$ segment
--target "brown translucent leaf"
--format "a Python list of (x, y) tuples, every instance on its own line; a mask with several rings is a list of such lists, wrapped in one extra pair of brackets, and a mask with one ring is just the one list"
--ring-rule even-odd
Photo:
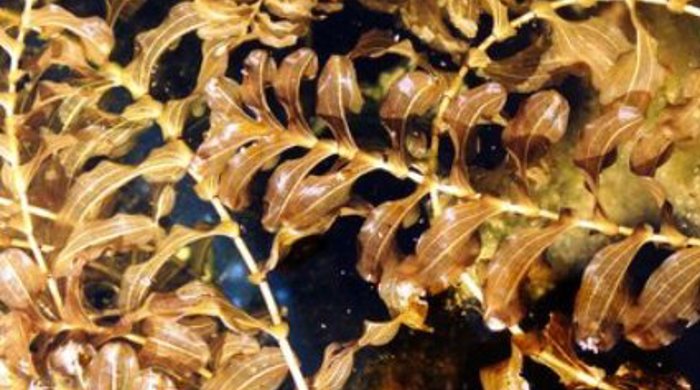
[(399, 261), (400, 253), (396, 243), (396, 234), (401, 226), (403, 221), (427, 193), (428, 189), (424, 187), (420, 187), (408, 197), (393, 201), (386, 202), (375, 208), (366, 219), (361, 229), (358, 237), (361, 248), (361, 253), (357, 265), (358, 271), (362, 277), (369, 281), (376, 282), (381, 277), (382, 269), (386, 264), (391, 264)]
[(424, 72), (415, 71), (408, 73), (395, 82), (390, 88), (381, 104), (380, 113), (381, 118), (391, 137), (394, 148), (400, 152), (404, 161), (409, 161), (406, 149), (406, 143), (408, 135), (409, 119), (413, 116), (422, 116), (435, 107), (435, 103), (441, 96), (445, 87), (441, 80)]
[(622, 327), (622, 316), (629, 299), (626, 283), (626, 272), (637, 252), (649, 238), (652, 232), (648, 229), (636, 229), (634, 234), (619, 242), (609, 245), (598, 251), (586, 268), (580, 288), (577, 294), (573, 318), (577, 343), (583, 348), (595, 351), (605, 351), (611, 348), (616, 342)]
[(638, 137), (632, 148), (629, 160), (630, 169), (636, 174), (642, 176), (653, 176), (657, 168), (667, 161), (671, 154), (673, 147), (673, 140), (668, 130), (663, 127), (645, 129), (639, 138)]
[(520, 288), (528, 272), (541, 257), (545, 250), (554, 243), (559, 236), (572, 226), (573, 219), (565, 215), (558, 221), (543, 228), (528, 228), (509, 237), (501, 245), (489, 265), (484, 292), (485, 318), (490, 328), (494, 330), (517, 324), (526, 312), (520, 300)]
[(198, 30), (198, 36), (206, 41), (220, 41), (244, 35), (248, 32), (251, 20), (255, 15), (257, 8), (254, 4), (250, 4), (243, 2), (237, 2), (229, 1), (223, 2), (219, 0), (196, 0), (194, 4), (197, 11), (202, 18), (207, 20), (209, 23)]
[[(526, 48), (511, 56), (497, 61), (488, 61), (485, 67), (479, 71), (485, 76), (506, 86), (510, 91), (519, 92), (532, 92), (540, 89), (551, 82), (553, 78), (561, 68), (561, 64), (557, 58), (545, 54), (549, 46), (547, 46), (544, 39), (539, 39)], [(474, 64), (475, 67), (480, 64)], [(471, 56), (477, 58), (477, 56)]]
[(180, 324), (186, 326), (208, 342), (216, 336), (219, 332), (219, 324), (216, 319), (208, 316), (198, 315), (184, 317), (177, 321)]
[(358, 350), (354, 344), (344, 345), (337, 343), (331, 343), (326, 347), (322, 364), (318, 371), (314, 377), (312, 387), (315, 390), (342, 390), (353, 369), (354, 359), (354, 353)]
[[(0, 315), (0, 360), (8, 364), (10, 369), (17, 375), (28, 377), (34, 376), (36, 372), (32, 358), (32, 352), (30, 348), (32, 341), (39, 331), (35, 328), (36, 322), (20, 311), (9, 311), (11, 312)], [(0, 378), (0, 383), (4, 383)]]
[(206, 139), (197, 150), (191, 165), (191, 170), (197, 175), (202, 178), (210, 177), (217, 178), (230, 158), (237, 152), (239, 148), (247, 144), (270, 134), (270, 130), (251, 121), (231, 123), (220, 129), (210, 129)]
[(144, 162), (136, 166), (119, 165), (111, 162), (103, 162), (94, 169), (80, 176), (69, 192), (66, 203), (60, 211), (59, 220), (71, 225), (78, 224), (98, 213), (101, 205), (107, 198), (131, 180), (142, 175), (147, 181), (159, 183), (177, 181), (184, 175), (191, 158), (191, 152), (183, 141), (170, 142), (162, 147), (153, 151)]
[(306, 48), (302, 48), (285, 57), (281, 64), (273, 85), (279, 102), (284, 107), (287, 117), (287, 126), (289, 130), (303, 136), (309, 136), (314, 134), (305, 119), (303, 109), (301, 103), (301, 84), (304, 80), (313, 78), (318, 73), (318, 59), (315, 53), (311, 50)]
[(452, 164), (451, 177), (459, 186), (470, 188), (467, 170), (467, 156), (471, 131), (479, 120), (490, 119), (498, 115), (503, 108), (507, 98), (507, 91), (499, 83), (487, 83), (477, 87), (463, 92), (453, 98), (443, 114), (443, 119), (447, 127), (455, 149), (455, 155)]
[[(121, 247), (128, 246), (135, 247), (142, 246), (153, 240), (160, 238), (162, 232), (158, 225), (150, 218), (142, 215), (135, 215), (119, 214), (109, 219), (89, 222), (79, 227), (72, 232), (63, 248), (52, 261), (52, 270), (55, 275), (61, 277), (73, 274), (76, 269), (80, 254), (89, 249), (101, 252), (109, 247)], [(97, 257), (93, 255), (87, 258)]]
[(437, 2), (420, 0), (407, 0), (400, 10), (400, 15), (403, 23), (410, 31), (427, 44), (438, 50), (450, 53), (461, 53), (467, 50), (468, 47), (465, 42), (452, 35), (448, 27), (443, 20), (442, 11)]
[(96, 64), (101, 65), (106, 62), (114, 44), (114, 40), (111, 29), (100, 17), (79, 18), (59, 6), (53, 4), (49, 4), (41, 8), (33, 10), (31, 17), (32, 25), (49, 34), (53, 31), (61, 31), (65, 30), (79, 37), (83, 45), (87, 58)]
[(558, 63), (558, 68), (570, 67), (579, 64), (585, 64), (589, 70), (593, 84), (599, 91), (608, 88), (604, 82), (606, 75), (615, 64), (619, 57), (632, 49), (623, 32), (614, 24), (597, 17), (593, 17), (583, 21), (573, 22), (563, 19), (550, 7), (540, 7), (537, 11), (538, 15), (548, 21), (551, 28), (551, 46), (546, 52), (541, 60), (548, 67), (553, 63)]
[[(252, 113), (257, 121), (273, 129), (283, 129), (282, 125), (278, 122), (268, 104), (265, 93), (265, 89), (271, 85), (275, 79), (277, 71), (275, 62), (270, 56), (268, 52), (263, 50), (255, 50), (248, 55), (244, 61), (243, 80), (240, 89), (241, 100)], [(291, 93), (296, 93), (295, 89), (299, 86), (294, 84), (294, 80), (285, 80), (291, 88)], [(287, 67), (295, 69), (290, 63)], [(291, 99), (298, 99), (298, 96), (293, 96)]]
[(509, 123), (503, 132), (502, 139), (510, 154), (514, 157), (521, 177), (525, 179), (528, 165), (543, 154), (551, 144), (561, 140), (567, 128), (570, 108), (565, 98), (556, 91), (550, 90), (536, 93), (528, 98), (518, 111), (516, 115)]
[(659, 62), (657, 56), (657, 42), (636, 17), (634, 9), (632, 9), (632, 18), (636, 31), (636, 46), (634, 51), (624, 54), (610, 70), (603, 79), (604, 88), (600, 91), (600, 100), (603, 105), (608, 104), (622, 97), (624, 104), (633, 105), (645, 110), (651, 98), (664, 81), (667, 71)]
[(132, 384), (139, 372), (139, 363), (135, 352), (132, 347), (125, 343), (121, 342), (111, 342), (101, 347), (96, 357), (90, 363), (88, 379), (88, 387), (92, 389), (119, 390), (130, 389)]
[(287, 213), (287, 208), (291, 206), (292, 195), (296, 193), (303, 180), (311, 171), (315, 167), (322, 161), (336, 153), (336, 151), (330, 148), (314, 147), (303, 157), (285, 162), (279, 166), (269, 180), (264, 200), (266, 207), (262, 222), (264, 227), (269, 231), (275, 231), (280, 226), (282, 215)]
[(114, 26), (117, 20), (130, 17), (147, 1), (145, 0), (106, 0), (107, 10), (107, 14), (105, 19), (110, 26)]
[(499, 202), (489, 197), (482, 197), (481, 199), (453, 206), (444, 210), (442, 214), (431, 222), (431, 226), (419, 239), (416, 248), (416, 255), (402, 262), (399, 268), (401, 274), (419, 284), (433, 294), (441, 292), (448, 287), (462, 271), (476, 259), (479, 245), (473, 245), (474, 233), (485, 220), (502, 212)]
[(136, 389), (147, 390), (176, 390), (177, 388), (173, 380), (165, 374), (152, 368), (148, 368), (140, 371), (134, 381), (133, 387)]
[(388, 344), (397, 334), (402, 324), (401, 319), (401, 315), (389, 321), (384, 322), (364, 321), (364, 331), (362, 337), (357, 341), (358, 347), (371, 346), (380, 346)]
[(97, 156), (107, 156), (113, 158), (120, 157), (131, 149), (135, 138), (148, 127), (147, 121), (126, 121), (114, 122), (105, 120), (105, 123), (93, 123), (86, 127), (79, 130), (74, 133), (79, 142), (72, 146), (61, 151), (59, 155), (61, 162), (69, 176), (72, 177), (79, 171), (90, 158)]
[(174, 43), (187, 34), (207, 24), (207, 20), (201, 18), (192, 2), (183, 2), (172, 7), (165, 21), (156, 28), (140, 34), (136, 38), (138, 49), (137, 53), (126, 70), (131, 85), (129, 89), (139, 95), (147, 93), (150, 87), (151, 74), (156, 67), (160, 56)]
[(518, 348), (514, 346), (511, 349), (511, 355), (507, 360), (479, 369), (481, 383), (484, 390), (520, 390), (529, 389), (528, 383), (521, 375), (523, 367), (523, 358), (522, 354)]
[(230, 332), (226, 332), (218, 339), (213, 349), (213, 357), (216, 368), (221, 368), (242, 355), (253, 355), (259, 352), (261, 349), (259, 342), (253, 337), (244, 333), (240, 334)]
[(145, 262), (129, 267), (124, 274), (119, 295), (119, 306), (128, 311), (136, 309), (145, 297), (153, 283), (158, 272), (173, 255), (182, 248), (198, 240), (218, 235), (229, 236), (236, 234), (236, 230), (228, 223), (223, 223), (210, 230), (195, 230), (179, 225), (174, 226), (165, 239), (158, 243), (155, 253)]
[(640, 347), (646, 349), (655, 349), (669, 344), (675, 340), (683, 330), (696, 322), (699, 317), (697, 310), (697, 296), (700, 279), (700, 248), (687, 248), (677, 252), (665, 260), (662, 264), (651, 276), (647, 282), (634, 308), (626, 313), (625, 324), (625, 333), (626, 337)]
[(324, 120), (329, 126), (341, 148), (352, 150), (357, 148), (346, 117), (346, 110), (357, 114), (361, 109), (364, 102), (360, 91), (354, 66), (348, 57), (335, 55), (329, 58), (318, 79), (316, 114)]
[(593, 182), (597, 184), (599, 174), (606, 166), (612, 163), (609, 158), (615, 151), (617, 147), (633, 137), (641, 127), (644, 121), (643, 115), (635, 107), (623, 105), (611, 108), (598, 117), (587, 124), (583, 130), (582, 136), (574, 150), (574, 162), (587, 173)]
[(244, 311), (232, 305), (229, 300), (214, 287), (195, 280), (170, 293), (151, 293), (142, 306), (136, 311), (125, 316), (124, 322), (136, 322), (151, 316), (169, 317), (175, 320), (186, 316), (201, 315), (218, 318), (230, 331), (252, 331), (265, 328), (264, 324), (249, 315)]
[(415, 63), (420, 62), (420, 56), (415, 50), (410, 40), (406, 39), (398, 41), (394, 40), (394, 36), (390, 31), (373, 29), (360, 37), (355, 46), (346, 56), (352, 60), (363, 57), (376, 58), (389, 54), (395, 54), (407, 58), (410, 62)]
[(146, 340), (139, 352), (139, 360), (147, 365), (164, 367), (182, 376), (188, 376), (205, 367), (211, 356), (209, 347), (205, 341), (191, 329), (176, 322), (155, 317), (150, 317), (143, 322), (142, 329)]
[(39, 294), (43, 291), (46, 286), (47, 280), (46, 275), (32, 259), (24, 252), (18, 249), (11, 248), (0, 252), (0, 301), (10, 308), (15, 309), (27, 309), (36, 305), (35, 300)]
[(288, 368), (281, 352), (278, 348), (264, 347), (258, 353), (233, 360), (225, 367), (217, 371), (213, 377), (204, 384), (203, 390), (216, 390), (220, 389), (243, 390), (274, 390), (278, 388), (287, 376)]
[(317, 225), (320, 221), (333, 216), (350, 200), (350, 194), (352, 186), (356, 180), (365, 174), (375, 169), (372, 162), (361, 158), (357, 158), (352, 160), (339, 171), (319, 176), (314, 175), (306, 177), (297, 187), (296, 191), (292, 194), (281, 218), (284, 222), (298, 230), (304, 230), (309, 227)]
[(225, 170), (220, 179), (218, 196), (226, 206), (235, 210), (239, 210), (248, 206), (250, 202), (249, 195), (249, 186), (255, 174), (262, 170), (268, 164), (275, 161), (281, 153), (297, 145), (298, 140), (287, 136), (269, 136), (262, 139), (256, 144), (237, 153), (228, 163)]

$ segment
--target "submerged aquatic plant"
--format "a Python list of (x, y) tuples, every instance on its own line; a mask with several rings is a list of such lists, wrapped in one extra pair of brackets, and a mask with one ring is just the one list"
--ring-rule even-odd
[[(131, 42), (115, 33), (121, 23), (155, 5), (143, 0), (106, 0), (102, 15), (77, 16), (62, 1), (9, 1), (0, 8), (0, 105), (2, 109), (0, 205), (0, 383), (2, 387), (276, 389), (289, 377), (297, 389), (340, 389), (349, 378), (357, 351), (390, 343), (402, 326), (430, 332), (428, 298), (454, 288), (471, 300), (491, 330), (511, 332), (512, 354), (505, 362), (481, 368), (481, 383), (486, 389), (525, 388), (524, 357), (552, 369), (566, 386), (608, 389), (684, 387), (679, 376), (662, 377), (626, 364), (612, 375), (581, 360), (575, 347), (600, 354), (625, 339), (646, 350), (668, 345), (696, 321), (700, 262), (697, 147), (700, 92), (697, 43), (682, 37), (684, 27), (699, 26), (700, 8), (683, 0), (640, 1), (359, 0), (361, 7), (395, 18), (395, 31), (369, 28), (350, 50), (322, 54), (306, 36), (314, 25), (350, 5), (338, 0), (197, 0), (176, 2), (158, 24), (136, 35), (133, 57), (114, 55)], [(360, 217), (358, 274), (375, 285), (392, 318), (367, 322), (359, 339), (329, 344), (319, 371), (305, 378), (288, 339), (289, 326), (267, 279), (301, 239), (325, 234), (338, 218)], [(263, 300), (268, 315), (247, 312), (233, 305), (211, 281), (211, 238), (224, 237), (235, 246)], [(194, 33), (202, 48), (195, 84), (184, 96), (162, 96), (157, 90), (156, 70), (168, 65), (167, 52)], [(554, 312), (544, 328), (526, 324), (534, 303), (579, 266), (585, 268), (570, 318)], [(219, 221), (201, 220), (188, 226), (169, 221), (189, 187), (214, 208)], [(259, 222), (274, 238), (266, 258), (255, 258), (239, 214), (262, 203)], [(403, 197), (364, 197), (357, 183), (379, 171), (410, 184)], [(653, 244), (671, 253), (639, 288), (633, 288), (632, 262), (640, 251)], [(157, 131), (163, 143), (141, 157), (144, 132)], [(507, 157), (483, 163), (489, 148), (504, 148)], [(129, 187), (140, 186), (139, 200), (127, 200)], [(414, 237), (409, 246), (398, 243), (408, 229)], [(579, 79), (573, 94), (565, 85)]]

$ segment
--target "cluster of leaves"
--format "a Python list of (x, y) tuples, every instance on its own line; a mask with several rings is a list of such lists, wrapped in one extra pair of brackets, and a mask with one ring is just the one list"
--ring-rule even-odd
[[(196, 0), (177, 3), (158, 27), (138, 35), (136, 55), (124, 66), (109, 60), (115, 42), (111, 26), (145, 5), (143, 1), (109, 1), (105, 17), (76, 17), (58, 5), (27, 2), (1, 12), (3, 131), (0, 135), (1, 180), (0, 193), (0, 303), (0, 370), (8, 387), (39, 385), (74, 388), (278, 388), (289, 372), (298, 388), (339, 389), (349, 377), (357, 350), (390, 342), (402, 325), (428, 331), (426, 298), (461, 284), (482, 302), (485, 322), (494, 330), (509, 329), (514, 336), (511, 359), (481, 372), (485, 388), (521, 388), (523, 354), (553, 369), (566, 385), (632, 389), (647, 380), (631, 367), (611, 376), (580, 361), (570, 341), (595, 352), (609, 350), (623, 336), (645, 350), (668, 345), (697, 320), (700, 241), (676, 226), (672, 201), (655, 175), (676, 155), (691, 152), (698, 136), (699, 71), (686, 65), (661, 61), (658, 41), (648, 28), (635, 1), (600, 6), (590, 1), (527, 2), (424, 0), (359, 1), (371, 10), (394, 14), (422, 43), (459, 61), (457, 72), (437, 65), (409, 39), (397, 40), (390, 32), (371, 30), (348, 53), (334, 53), (322, 64), (312, 48), (298, 47), (282, 57), (258, 48), (245, 56), (238, 79), (226, 77), (230, 53), (249, 40), (277, 50), (297, 45), (314, 21), (341, 9), (342, 2), (327, 0)], [(357, 341), (329, 345), (319, 372), (305, 381), (286, 339), (286, 328), (265, 280), (299, 239), (325, 233), (340, 216), (365, 217), (359, 236), (358, 273), (376, 285), (393, 318), (385, 322), (369, 322)], [(572, 238), (589, 242), (594, 235), (606, 237), (586, 266), (570, 324), (556, 315), (545, 330), (524, 334), (518, 325), (528, 312), (527, 302), (550, 249)], [(265, 300), (271, 318), (256, 318), (232, 306), (206, 279), (190, 254), (213, 236), (227, 237), (237, 246)], [(190, 32), (202, 39), (202, 62), (193, 92), (186, 97), (162, 102), (151, 96), (153, 72), (164, 53)], [(652, 199), (655, 217), (628, 228), (614, 213), (606, 195), (604, 176), (618, 166)], [(260, 222), (275, 238), (267, 260), (260, 265), (252, 258), (229, 211), (242, 211), (254, 203), (251, 187), (259, 173), (269, 171)], [(187, 175), (194, 179), (196, 195), (214, 205), (221, 221), (215, 226), (169, 226), (164, 218), (175, 208), (179, 182)], [(411, 193), (404, 197), (372, 205), (355, 191), (357, 181), (377, 170), (416, 183)], [(639, 295), (629, 289), (629, 268), (641, 246), (651, 243), (675, 251), (650, 277)], [(388, 55), (401, 60), (377, 95), (362, 91), (355, 66)], [(509, 158), (494, 171), (485, 173), (472, 163), (479, 150), (479, 131), (498, 131)], [(546, 201), (558, 177), (557, 150), (576, 170), (575, 191), (585, 204)], [(127, 213), (120, 205), (119, 192), (136, 179), (144, 181), (151, 199), (146, 213)], [(136, 165), (124, 162), (142, 132), (156, 125), (165, 142)], [(557, 88), (571, 74), (587, 81), (592, 97), (584, 113)], [(385, 133), (364, 140), (351, 125), (353, 116), (373, 114), (367, 99), (375, 100)], [(205, 140), (192, 151), (181, 138), (188, 119), (209, 115)], [(397, 235), (422, 220), (427, 225), (409, 254), (397, 245)], [(498, 59), (493, 50), (501, 41), (526, 40), (525, 48)], [(116, 111), (107, 104), (115, 87), (130, 92), (130, 103)], [(667, 5), (671, 13), (696, 9), (674, 0)], [(656, 379), (655, 386), (681, 386), (677, 378)], [(315, 84), (315, 98), (307, 99), (301, 92), (306, 84)], [(517, 30), (535, 19), (540, 23), (528, 35)], [(100, 288), (114, 299), (94, 299)], [(501, 241), (486, 233), (500, 228)], [(558, 11), (567, 6), (576, 17)]]

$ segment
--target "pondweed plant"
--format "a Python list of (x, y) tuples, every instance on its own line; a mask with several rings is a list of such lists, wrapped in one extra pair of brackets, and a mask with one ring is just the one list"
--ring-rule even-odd
[[(392, 15), (408, 35), (374, 29), (362, 35), (352, 50), (320, 57), (305, 37), (313, 25), (346, 6), (339, 0), (198, 0), (177, 2), (160, 25), (137, 35), (132, 59), (116, 61), (114, 25), (153, 5), (143, 0), (108, 0), (103, 16), (75, 16), (57, 1), (4, 1), (0, 13), (1, 82), (0, 291), (0, 383), (3, 388), (145, 388), (276, 389), (289, 377), (297, 389), (340, 389), (352, 373), (354, 356), (361, 348), (389, 344), (401, 326), (429, 332), (427, 297), (454, 287), (480, 303), (485, 321), (493, 331), (508, 329), (512, 336), (511, 358), (480, 370), (485, 389), (527, 388), (522, 372), (524, 356), (549, 368), (570, 388), (684, 388), (682, 378), (654, 376), (625, 366), (611, 375), (582, 361), (575, 350), (607, 351), (624, 338), (646, 350), (668, 345), (696, 320), (700, 263), (696, 143), (699, 132), (700, 74), (697, 54), (673, 28), (656, 28), (654, 14), (671, 13), (691, 24), (700, 9), (682, 0), (607, 1), (359, 0), (364, 8)], [(358, 273), (377, 288), (393, 319), (382, 322), (367, 321), (360, 339), (328, 345), (321, 369), (305, 378), (287, 336), (289, 327), (266, 279), (300, 239), (323, 234), (345, 215), (366, 218), (359, 234)], [(218, 290), (195, 254), (199, 245), (218, 235), (234, 243), (263, 299), (269, 315), (256, 317), (234, 306)], [(201, 40), (201, 60), (195, 86), (187, 96), (167, 100), (153, 94), (154, 76), (166, 53), (192, 32)], [(537, 300), (576, 262), (586, 264), (571, 318), (554, 313), (545, 329), (519, 327)], [(166, 224), (187, 175), (194, 181), (196, 194), (215, 208), (219, 223), (188, 226)], [(377, 170), (416, 184), (407, 196), (375, 203), (364, 200), (354, 184)], [(275, 237), (267, 259), (254, 259), (235, 216), (256, 202), (264, 204), (260, 224)], [(631, 263), (644, 245), (656, 245), (672, 252), (637, 291), (630, 286)], [(149, 206), (137, 213), (124, 207), (120, 195), (135, 179), (145, 183)], [(139, 145), (142, 133), (156, 126), (164, 143), (142, 159), (126, 159)], [(508, 158), (486, 167), (475, 156), (488, 152), (483, 134), (495, 134)], [(202, 142), (186, 142), (185, 130), (194, 120), (210, 124)], [(397, 236), (414, 226), (424, 226), (409, 250), (397, 244)], [(377, 68), (387, 65), (370, 85), (356, 69), (359, 64)], [(575, 76), (583, 87), (568, 97), (562, 85)], [(267, 183), (261, 200), (250, 190), (258, 177)], [(383, 126), (359, 128), (370, 117)], [(131, 95), (118, 105), (114, 94)]]

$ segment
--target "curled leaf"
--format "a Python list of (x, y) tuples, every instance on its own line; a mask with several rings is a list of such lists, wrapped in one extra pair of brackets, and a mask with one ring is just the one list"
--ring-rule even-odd
[(618, 146), (633, 137), (643, 124), (644, 118), (637, 108), (631, 106), (618, 106), (607, 111), (586, 125), (581, 139), (577, 144), (574, 151), (574, 162), (587, 173), (594, 183), (597, 183), (599, 174), (606, 166), (608, 158)]
[(478, 200), (468, 202), (448, 208), (437, 218), (431, 222), (431, 226), (419, 239), (416, 248), (416, 255), (406, 260), (400, 264), (399, 269), (401, 274), (429, 290), (433, 294), (442, 291), (449, 286), (463, 269), (472, 263), (478, 254), (478, 246), (473, 243), (474, 233), (485, 220), (502, 212), (499, 202), (489, 197), (484, 197)]
[(318, 60), (316, 55), (311, 49), (300, 49), (284, 58), (281, 64), (273, 85), (279, 101), (284, 108), (288, 119), (288, 126), (289, 130), (303, 136), (311, 136), (313, 133), (305, 119), (303, 110), (301, 103), (300, 86), (305, 79), (309, 79), (317, 75), (318, 67)]
[(125, 343), (121, 342), (111, 342), (101, 347), (96, 357), (91, 361), (89, 369), (88, 380), (89, 388), (97, 389), (116, 390), (129, 389), (139, 372), (139, 363), (135, 352), (132, 347)]
[(220, 235), (231, 235), (232, 228), (228, 223), (223, 223), (212, 229), (202, 231), (190, 229), (179, 225), (175, 226), (167, 237), (159, 243), (154, 254), (146, 262), (129, 267), (126, 271), (122, 280), (122, 284), (119, 297), (119, 305), (126, 310), (132, 310), (136, 309), (145, 297), (149, 289), (155, 280), (157, 273), (170, 258), (179, 250), (195, 241), (209, 237)]
[(319, 78), (317, 91), (318, 101), (316, 112), (330, 127), (335, 138), (339, 143), (341, 148), (356, 150), (356, 146), (347, 121), (346, 111), (359, 112), (363, 104), (363, 100), (357, 80), (353, 63), (345, 56), (332, 56), (325, 65)]
[(98, 65), (102, 65), (108, 58), (114, 44), (114, 40), (111, 29), (100, 17), (79, 18), (75, 16), (61, 7), (53, 4), (49, 4), (32, 12), (32, 25), (49, 31), (54, 30), (67, 30), (79, 37), (85, 50), (85, 53), (88, 59)]
[(312, 175), (303, 180), (292, 195), (281, 219), (294, 229), (301, 230), (316, 225), (321, 221), (333, 216), (350, 200), (350, 193), (352, 186), (357, 179), (376, 168), (372, 162), (361, 158), (355, 158), (338, 171), (319, 176)]
[(645, 110), (651, 98), (664, 81), (667, 71), (659, 62), (657, 56), (657, 49), (658, 43), (637, 18), (632, 8), (632, 19), (636, 32), (636, 46), (634, 51), (625, 54), (619, 60), (608, 72), (603, 80), (604, 87), (601, 91), (600, 100), (602, 104), (608, 104), (622, 97), (625, 104), (638, 106), (641, 110)]
[(352, 372), (354, 361), (354, 354), (357, 350), (357, 346), (353, 344), (348, 345), (344, 345), (337, 343), (331, 343), (326, 348), (324, 354), (323, 362), (320, 368), (314, 377), (313, 382), (313, 389), (318, 390), (342, 390)]
[(265, 227), (268, 231), (274, 231), (279, 227), (282, 215), (287, 213), (287, 209), (292, 203), (292, 195), (296, 193), (304, 178), (321, 162), (335, 153), (334, 149), (317, 147), (312, 149), (303, 157), (285, 162), (278, 167), (275, 172), (269, 180), (267, 189), (264, 200), (266, 207), (262, 222)]
[(700, 279), (700, 248), (687, 248), (677, 252), (665, 260), (662, 264), (651, 276), (645, 285), (635, 307), (626, 313), (625, 328), (626, 337), (640, 347), (647, 349), (655, 349), (669, 344), (677, 338), (681, 330), (694, 324), (698, 320), (697, 304), (697, 296)]
[(546, 20), (552, 29), (551, 46), (545, 53), (541, 60), (549, 67), (556, 63), (558, 69), (572, 67), (581, 63), (585, 64), (589, 70), (593, 84), (598, 90), (603, 90), (608, 87), (604, 83), (605, 76), (615, 65), (619, 57), (632, 49), (624, 34), (618, 26), (598, 17), (594, 17), (581, 21), (573, 22), (563, 19), (550, 7), (541, 6), (537, 8), (538, 15)]
[(508, 238), (499, 248), (489, 265), (484, 292), (485, 318), (489, 327), (494, 330), (517, 324), (526, 312), (520, 301), (520, 288), (528, 272), (541, 257), (543, 253), (558, 237), (572, 226), (573, 219), (565, 215), (559, 221), (543, 228), (528, 228)]
[(636, 174), (642, 176), (653, 176), (657, 169), (667, 161), (670, 156), (673, 149), (673, 138), (664, 126), (660, 128), (645, 129), (635, 142), (632, 149), (629, 159), (630, 169)]
[(417, 71), (408, 73), (395, 82), (390, 88), (381, 106), (380, 113), (381, 118), (391, 137), (394, 148), (400, 152), (404, 162), (408, 160), (406, 145), (411, 117), (424, 115), (433, 107), (442, 94), (445, 86), (440, 80), (424, 72)]
[(574, 320), (576, 339), (582, 348), (596, 351), (607, 350), (613, 346), (617, 340), (622, 326), (622, 316), (629, 299), (626, 283), (626, 272), (636, 253), (649, 238), (651, 234), (650, 229), (639, 228), (633, 234), (620, 242), (609, 245), (598, 251), (585, 270), (581, 286), (577, 294), (574, 312)]
[(256, 144), (237, 153), (228, 163), (225, 170), (220, 179), (219, 188), (219, 197), (225, 205), (233, 209), (241, 209), (246, 207), (250, 202), (249, 198), (248, 187), (252, 180), (254, 175), (260, 171), (265, 166), (276, 159), (284, 151), (297, 145), (296, 140), (290, 137), (278, 136), (270, 136), (260, 140)]
[(135, 246), (144, 245), (162, 235), (161, 229), (150, 218), (140, 215), (132, 215), (120, 214), (110, 219), (90, 222), (75, 229), (69, 237), (63, 248), (53, 261), (53, 272), (58, 276), (67, 276), (73, 273), (79, 261), (78, 256), (83, 252), (89, 249), (102, 251), (111, 246)]
[(103, 162), (91, 171), (80, 176), (77, 181), (70, 189), (66, 202), (60, 212), (59, 219), (66, 224), (75, 225), (95, 215), (99, 210), (102, 203), (111, 195), (131, 180), (141, 175), (147, 180), (154, 182), (173, 182), (178, 180), (183, 176), (190, 161), (191, 151), (182, 141), (176, 141), (168, 144), (161, 148), (154, 150), (144, 162), (137, 166), (120, 165), (109, 162)]
[(18, 249), (11, 248), (0, 252), (0, 301), (12, 309), (28, 309), (36, 304), (34, 301), (46, 286), (47, 280), (46, 275), (32, 259), (24, 252)]
[(400, 254), (396, 242), (396, 234), (403, 221), (407, 216), (418, 204), (428, 191), (427, 187), (420, 187), (406, 198), (384, 203), (373, 210), (364, 222), (359, 234), (359, 241), (362, 249), (357, 265), (358, 272), (368, 281), (375, 281), (379, 280), (382, 270), (386, 265), (398, 262)]
[(252, 317), (242, 310), (232, 305), (225, 296), (215, 288), (198, 281), (194, 281), (183, 286), (173, 292), (167, 293), (152, 293), (137, 311), (127, 314), (124, 318), (124, 322), (133, 323), (152, 316), (157, 316), (176, 320), (188, 316), (199, 315), (217, 318), (230, 330), (238, 332), (249, 331), (254, 331), (265, 328), (262, 322)]
[(535, 160), (545, 152), (551, 143), (555, 143), (561, 139), (566, 131), (570, 110), (568, 102), (559, 93), (550, 90), (537, 93), (528, 98), (518, 111), (516, 115), (509, 123), (502, 135), (503, 141), (509, 152), (514, 157), (522, 179), (526, 178), (526, 173), (529, 163)]
[(192, 330), (173, 321), (164, 320), (156, 316), (145, 320), (142, 327), (146, 340), (139, 353), (139, 358), (144, 364), (165, 367), (183, 376), (187, 376), (203, 368), (210, 359), (209, 347), (205, 341)]
[(159, 58), (171, 45), (185, 35), (207, 24), (207, 20), (201, 18), (192, 2), (183, 2), (172, 7), (165, 21), (156, 28), (138, 35), (136, 39), (139, 48), (137, 54), (126, 70), (131, 85), (129, 89), (139, 95), (147, 93), (150, 87), (151, 74), (156, 67)]
[(461, 93), (452, 100), (446, 109), (443, 118), (446, 124), (455, 149), (455, 153), (450, 177), (460, 185), (469, 189), (469, 180), (467, 171), (467, 155), (469, 148), (469, 143), (472, 130), (479, 120), (490, 119), (498, 115), (505, 105), (507, 97), (507, 91), (500, 84), (490, 82)]

